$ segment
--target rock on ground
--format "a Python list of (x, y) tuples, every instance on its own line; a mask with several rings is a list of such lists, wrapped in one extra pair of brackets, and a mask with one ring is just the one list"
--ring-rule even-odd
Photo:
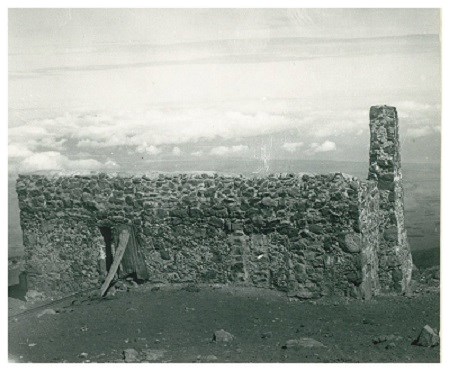
[(308, 348), (319, 347), (324, 347), (326, 346), (322, 343), (312, 338), (301, 338), (299, 339), (294, 339), (288, 340), (284, 346), (283, 347), (284, 349), (295, 348), (299, 348), (304, 347)]
[(440, 338), (436, 330), (432, 329), (429, 325), (425, 325), (422, 329), (418, 337), (415, 341), (415, 345), (427, 347), (431, 347), (436, 346), (440, 343)]
[(139, 352), (134, 349), (130, 348), (131, 349), (125, 349), (123, 352), (123, 358), (126, 363), (136, 363), (140, 362)]
[(142, 351), (143, 359), (144, 363), (146, 361), (150, 362), (153, 361), (157, 361), (163, 358), (165, 354), (166, 351), (164, 350), (152, 349), (146, 349)]
[(52, 315), (56, 314), (56, 311), (53, 309), (46, 309), (42, 311), (36, 316), (39, 318), (45, 315)]
[(213, 341), (218, 342), (231, 342), (234, 338), (234, 336), (228, 332), (224, 331), (226, 330), (220, 329), (222, 330), (215, 331), (213, 337)]
[(392, 335), (381, 335), (374, 338), (372, 340), (373, 343), (376, 344), (387, 342), (391, 342), (390, 343), (397, 341), (401, 341), (403, 338), (404, 337), (393, 335), (395, 334), (390, 334)]

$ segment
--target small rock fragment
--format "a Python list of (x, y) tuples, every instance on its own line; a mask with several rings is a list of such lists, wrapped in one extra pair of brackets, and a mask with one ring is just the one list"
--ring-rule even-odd
[(83, 352), (79, 354), (79, 357), (82, 358), (87, 358), (88, 354), (89, 353)]
[(287, 295), (291, 298), (296, 298), (302, 300), (312, 299), (314, 296), (314, 294), (309, 291), (305, 289), (301, 289), (303, 290), (298, 290), (289, 292)]
[(123, 358), (126, 363), (136, 363), (140, 362), (139, 355), (139, 354), (135, 349), (131, 348), (127, 349), (126, 348), (123, 352)]
[(389, 343), (384, 347), (387, 349), (395, 348), (396, 347), (396, 343), (395, 342), (391, 342)]
[(270, 332), (266, 332), (261, 334), (261, 338), (264, 339), (271, 338), (272, 336), (272, 332), (268, 331)]
[(373, 338), (372, 341), (375, 344), (377, 344), (385, 342), (392, 342), (399, 341), (403, 339), (403, 337), (394, 335), (395, 334), (391, 334), (389, 335), (381, 335)]
[(215, 331), (213, 337), (213, 341), (218, 342), (231, 342), (234, 338), (234, 336), (228, 332), (224, 331), (226, 330), (220, 329), (222, 330)]
[(302, 338), (298, 339), (294, 339), (288, 340), (284, 346), (282, 347), (283, 349), (296, 348), (306, 347), (307, 348), (320, 347), (324, 347), (326, 346), (322, 343), (312, 338)]
[(165, 350), (153, 349), (146, 349), (142, 351), (143, 359), (145, 361), (150, 362), (157, 361), (163, 358), (165, 354), (166, 351)]
[(430, 347), (436, 346), (440, 343), (440, 338), (436, 330), (435, 330), (428, 325), (425, 325), (422, 329), (418, 337), (414, 342), (414, 344), (419, 346)]
[(77, 299), (76, 299), (72, 300), (72, 301), (70, 305), (72, 306), (76, 306), (81, 304), (81, 301)]

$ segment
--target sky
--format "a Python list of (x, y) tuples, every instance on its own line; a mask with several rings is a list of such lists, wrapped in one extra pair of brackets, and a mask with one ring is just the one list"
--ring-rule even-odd
[(10, 9), (8, 19), (9, 39), (9, 112), (8, 149), (10, 173), (44, 170), (108, 170), (121, 171), (145, 168), (156, 162), (211, 161), (219, 162), (237, 159), (275, 159), (368, 161), (369, 129), (369, 109), (371, 105), (386, 104), (396, 106), (399, 114), (403, 162), (440, 162), (441, 63), (439, 10), (417, 9)]

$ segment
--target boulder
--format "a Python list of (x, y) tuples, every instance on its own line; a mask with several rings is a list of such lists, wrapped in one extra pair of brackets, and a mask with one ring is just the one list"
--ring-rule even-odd
[(135, 349), (131, 348), (127, 349), (126, 348), (123, 352), (123, 358), (126, 363), (136, 363), (140, 362), (139, 353)]
[(213, 341), (218, 342), (231, 342), (233, 339), (234, 341), (234, 337), (231, 333), (224, 331), (226, 330), (220, 329), (222, 330), (215, 331), (213, 335)]
[(435, 330), (428, 325), (425, 325), (422, 329), (417, 339), (415, 340), (414, 344), (419, 346), (430, 347), (437, 346), (440, 342), (440, 338), (436, 330)]

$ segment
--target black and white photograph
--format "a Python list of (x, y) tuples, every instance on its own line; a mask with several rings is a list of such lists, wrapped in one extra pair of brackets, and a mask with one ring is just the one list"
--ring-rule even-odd
[(294, 0), (290, 7), (212, 7), (153, 7), (94, 7), (10, 7), (6, 10), (5, 85), (5, 162), (5, 237), (8, 271), (7, 327), (4, 354), (7, 363), (162, 363), (181, 364), (264, 363), (441, 363), (441, 350), (441, 178), (442, 44), (442, 8), (306, 7)]

